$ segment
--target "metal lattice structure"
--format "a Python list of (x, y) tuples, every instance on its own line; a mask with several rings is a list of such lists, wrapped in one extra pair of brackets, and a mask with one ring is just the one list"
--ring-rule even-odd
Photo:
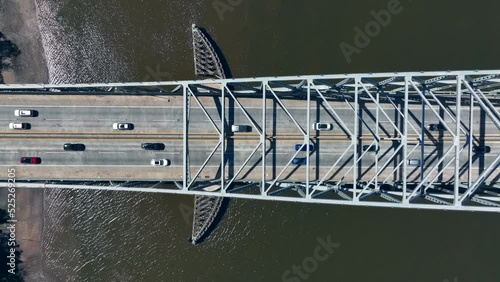
[(222, 79), (226, 78), (224, 70), (220, 59), (212, 44), (208, 38), (200, 28), (192, 24), (192, 35), (194, 58), (195, 74), (201, 76), (210, 77), (214, 77), (218, 79)]
[[(500, 188), (497, 183), (500, 177), (500, 152), (498, 142), (500, 127), (499, 97), (500, 85), (500, 71), (452, 71), (446, 72), (421, 72), (272, 77), (214, 80), (72, 85), (0, 85), (0, 90), (44, 91), (55, 94), (82, 89), (114, 89), (109, 93), (126, 91), (127, 86), (136, 90), (161, 87), (163, 94), (180, 95), (184, 100), (183, 129), (183, 162), (182, 185), (176, 189), (167, 189), (113, 186), (101, 187), (74, 185), (27, 183), (28, 187), (101, 189), (168, 193), (345, 205), (476, 211), (500, 211)], [(268, 120), (274, 118), (267, 115), (269, 100), (278, 105), (288, 117), (291, 126), (297, 129), (305, 149), (304, 178), (299, 180), (284, 177), (301, 150), (292, 153), (287, 162), (278, 168), (266, 161), (275, 135), (266, 128)], [(349, 144), (338, 155), (313, 173), (314, 167), (310, 145), (322, 139), (312, 130), (311, 103), (317, 103), (335, 122)], [(233, 173), (228, 173), (228, 156), (229, 124), (225, 117), (229, 101), (234, 104), (234, 109), (240, 110), (258, 135), (258, 141), (250, 154)], [(193, 106), (191, 100), (197, 103), (218, 136), (218, 140), (205, 161), (193, 171), (187, 143), (190, 139), (188, 110)], [(201, 180), (199, 175), (216, 153), (221, 151), (219, 161), (220, 167), (216, 179)], [(221, 120), (217, 121), (206, 111), (201, 97), (217, 97), (220, 102)], [(251, 116), (241, 99), (261, 100), (261, 116)], [(259, 179), (241, 177), (251, 159), (260, 154), (260, 160), (251, 168), (260, 172)], [(287, 104), (289, 100), (301, 101), (306, 116), (303, 120), (293, 115)], [(442, 128), (439, 136), (432, 136), (424, 121), (432, 115)], [(373, 160), (368, 174), (362, 165), (370, 153)], [(351, 111), (350, 115), (341, 115), (335, 103), (341, 104)], [(412, 105), (423, 108), (416, 115)], [(392, 144), (385, 151), (379, 150), (388, 143)], [(478, 148), (489, 148), (485, 155)], [(411, 165), (415, 159), (419, 166)], [(347, 156), (349, 161), (340, 164)], [(360, 146), (368, 143), (366, 150)], [(267, 173), (273, 168), (277, 173)], [(429, 147), (441, 148), (429, 151)]]

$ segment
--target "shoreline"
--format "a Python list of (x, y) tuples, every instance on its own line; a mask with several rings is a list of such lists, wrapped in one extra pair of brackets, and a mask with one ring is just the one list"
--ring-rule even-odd
[(21, 83), (47, 83), (49, 80), (48, 71), (40, 32), (38, 24), (35, 0), (25, 2), (21, 2), (6, 0), (0, 0), (0, 30), (6, 37), (17, 45), (21, 51), (20, 55), (12, 60), (12, 69), (6, 71), (2, 71), (6, 84)]
[[(12, 68), (0, 73), (6, 84), (23, 83), (47, 83), (49, 79), (48, 70), (39, 28), (35, 0), (24, 2), (5, 0), (0, 0), (0, 31), (20, 49), (21, 54), (12, 60)], [(48, 281), (43, 269), (43, 255), (42, 244), (44, 220), (44, 189), (33, 189), (16, 187), (16, 216), (18, 220), (16, 226), (16, 238), (22, 252), (21, 257), (21, 266), (25, 274), (24, 281)], [(1, 197), (7, 193), (6, 189), (0, 192)], [(6, 205), (3, 200), (0, 206)]]

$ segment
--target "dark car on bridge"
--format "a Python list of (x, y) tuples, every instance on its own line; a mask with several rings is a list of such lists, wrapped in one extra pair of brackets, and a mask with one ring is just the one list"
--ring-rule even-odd
[(66, 143), (63, 145), (63, 149), (66, 151), (84, 151), (86, 147), (85, 146), (84, 144), (78, 144)]
[(314, 146), (310, 144), (311, 145), (304, 145), (303, 147), (303, 144), (295, 144), (295, 151), (307, 151), (307, 147), (309, 146), (309, 150), (310, 152), (314, 150)]
[(165, 145), (162, 143), (142, 143), (141, 146), (143, 149), (148, 150), (163, 150), (165, 149)]
[(21, 157), (20, 159), (20, 163), (25, 164), (40, 164), (41, 162), (41, 158), (37, 157)]
[(474, 153), (479, 154), (483, 154), (492, 152), (491, 151), (491, 147), (487, 146), (474, 146), (472, 149)]
[(300, 165), (302, 164), (306, 164), (307, 160), (306, 158), (295, 158), (292, 160), (292, 164)]
[(363, 151), (373, 152), (377, 152), (379, 151), (379, 147), (375, 145), (363, 145), (362, 148)]
[(439, 124), (429, 124), (427, 127), (428, 130), (431, 131), (443, 131), (445, 129), (443, 125), (438, 123)]

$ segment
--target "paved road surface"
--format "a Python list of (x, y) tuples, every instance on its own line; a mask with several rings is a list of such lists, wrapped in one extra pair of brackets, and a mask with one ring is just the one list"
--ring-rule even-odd
[[(9, 167), (13, 166), (20, 167), (20, 178), (45, 179), (53, 177), (57, 179), (94, 179), (98, 177), (116, 179), (147, 179), (162, 180), (181, 179), (183, 155), (182, 148), (182, 121), (183, 111), (179, 97), (119, 97), (100, 99), (93, 96), (79, 96), (63, 97), (60, 101), (50, 96), (27, 96), (26, 103), (18, 96), (0, 98), (0, 165)], [(334, 130), (329, 132), (311, 132), (314, 149), (310, 156), (311, 180), (322, 179), (328, 171), (327, 179), (352, 181), (353, 149), (340, 157), (351, 144), (348, 132), (354, 132), (354, 114), (348, 103), (332, 101), (331, 105), (337, 115), (342, 118), (341, 123), (324, 104), (313, 102), (311, 106), (310, 124), (317, 120), (334, 123)], [(284, 101), (292, 118), (277, 103), (267, 102), (266, 119), (268, 152), (266, 157), (268, 178), (276, 177), (295, 154), (294, 145), (303, 143), (304, 137), (300, 128), (294, 123), (293, 119), (307, 131), (307, 113), (305, 101)], [(189, 146), (191, 173), (195, 173), (217, 143), (220, 137), (196, 102), (191, 104), (189, 129), (190, 137)], [(402, 132), (402, 122), (396, 110), (389, 104), (382, 105), (388, 117), (380, 112), (378, 131), (376, 124), (376, 107), (372, 104), (366, 104), (360, 114), (363, 119), (359, 124), (359, 146), (372, 144), (374, 137), (370, 134), (378, 132), (382, 138), (398, 137), (394, 124)], [(478, 173), (495, 158), (500, 149), (500, 132), (477, 108), (474, 112), (474, 132), (477, 140), (485, 140), (492, 153), (474, 156), (473, 176)], [(228, 134), (227, 146), (228, 174), (235, 173), (259, 142), (259, 133), (254, 128), (253, 132)], [(452, 136), (448, 131), (432, 132), (425, 130), (424, 170), (428, 172), (438, 158), (452, 146)], [(377, 160), (375, 153), (366, 152), (357, 168), (361, 179), (369, 180), (379, 166), (390, 160), (397, 146), (397, 141), (382, 140)], [(410, 143), (417, 145), (417, 133), (421, 132), (421, 124), (440, 123), (435, 114), (427, 107), (423, 118), (421, 105), (410, 105), (411, 120), (408, 128)], [(249, 179), (260, 179), (261, 150), (259, 149), (239, 176)], [(228, 124), (251, 124), (237, 105), (227, 102), (226, 117)], [(258, 126), (262, 127), (261, 100), (242, 99), (241, 102)], [(206, 179), (215, 178), (220, 164), (220, 147), (199, 177)], [(209, 115), (220, 129), (221, 121), (217, 103), (211, 98), (201, 98)], [(282, 175), (280, 179), (305, 180), (305, 166), (292, 165)], [(166, 151), (145, 151), (139, 145), (144, 142), (160, 142), (166, 144)], [(65, 152), (62, 148), (63, 143), (83, 143), (87, 146), (85, 152)], [(42, 158), (42, 164), (37, 166), (21, 165), (18, 159), (23, 156), (36, 156)], [(173, 161), (169, 168), (154, 168), (149, 163), (152, 158), (165, 158)], [(391, 173), (398, 163), (392, 160), (382, 175), (399, 180), (402, 176), (400, 170)], [(14, 110), (20, 108), (38, 110), (38, 117), (14, 117)], [(135, 128), (131, 131), (117, 131), (112, 129), (113, 122), (132, 122)], [(26, 131), (12, 130), (7, 127), (10, 122), (29, 122), (32, 128)], [(416, 168), (409, 171), (408, 180), (419, 180), (421, 170)], [(420, 159), (421, 149), (418, 145), (408, 158)], [(469, 111), (461, 111), (464, 126), (468, 126)], [(467, 162), (467, 150), (460, 154), (461, 165)], [(445, 178), (453, 175), (452, 166), (445, 171)], [(451, 124), (451, 119), (442, 111), (443, 119)], [(296, 157), (305, 157), (307, 152), (299, 152)], [(444, 164), (451, 160), (451, 154), (445, 159)], [(394, 159), (401, 159), (401, 154)]]

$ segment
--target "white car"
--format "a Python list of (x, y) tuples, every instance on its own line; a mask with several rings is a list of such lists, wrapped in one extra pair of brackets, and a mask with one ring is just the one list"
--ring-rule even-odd
[(129, 123), (113, 123), (113, 129), (118, 130), (132, 130), (133, 128), (133, 124)]
[(18, 122), (16, 123), (10, 123), (9, 126), (10, 129), (21, 130), (29, 129), (30, 125), (29, 123), (22, 123)]
[(34, 115), (33, 111), (32, 110), (20, 109), (16, 109), (14, 112), (15, 116), (20, 117), (30, 117)]
[(251, 132), (252, 128), (251, 126), (245, 125), (232, 125), (231, 128), (232, 132)]
[(329, 123), (325, 123), (317, 122), (312, 125), (313, 129), (313, 130), (324, 131), (329, 131), (333, 129), (333, 124)]
[(169, 166), (170, 164), (170, 160), (164, 159), (152, 159), (150, 163), (153, 166), (162, 167)]
[(415, 166), (419, 167), (421, 164), (421, 163), (420, 159), (408, 159), (407, 162), (407, 164), (411, 166)]

